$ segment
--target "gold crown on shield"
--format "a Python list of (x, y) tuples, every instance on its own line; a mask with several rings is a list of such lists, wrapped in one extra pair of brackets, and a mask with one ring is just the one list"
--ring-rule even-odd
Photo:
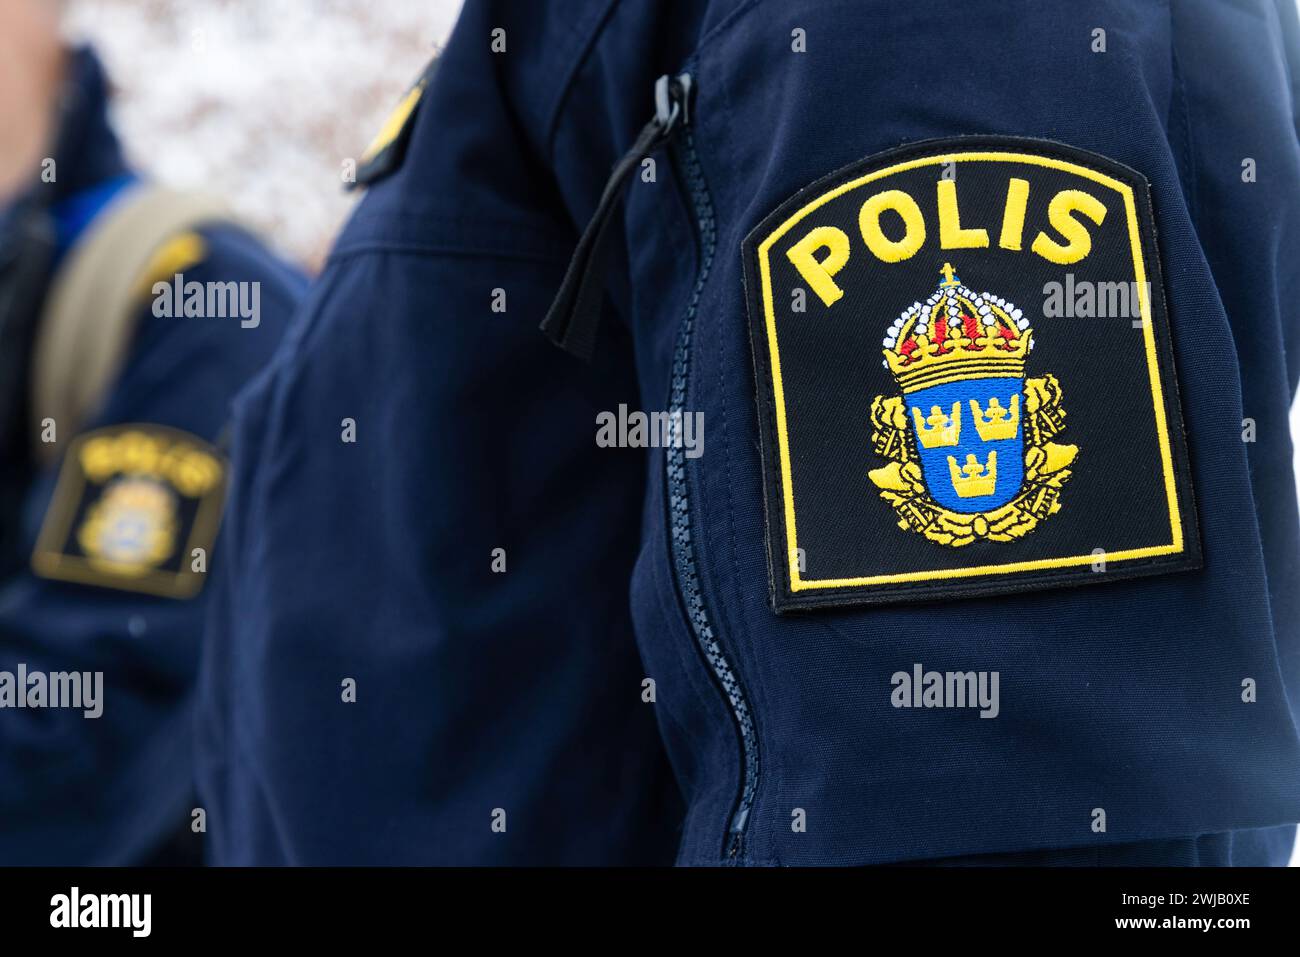
[(991, 293), (976, 293), (960, 282), (949, 262), (942, 267), (943, 278), (928, 300), (914, 302), (895, 319), (883, 341), (885, 364), (905, 394), (956, 381), (994, 377), (1023, 377), (1026, 357), (1032, 346), (1032, 330), (1019, 307)]

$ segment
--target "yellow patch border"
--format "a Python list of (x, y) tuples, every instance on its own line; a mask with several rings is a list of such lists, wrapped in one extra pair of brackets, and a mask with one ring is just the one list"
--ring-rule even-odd
[(1026, 152), (975, 150), (952, 151), (900, 162), (843, 183), (806, 204), (768, 235), (757, 247), (763, 309), (771, 364), (787, 547), (787, 564), (791, 592), (903, 583), (947, 578), (1013, 574), (1018, 572), (1088, 565), (1098, 561), (1095, 554), (854, 578), (824, 579), (802, 579), (798, 567), (795, 504), (778, 341), (770, 277), (769, 254), (772, 246), (805, 217), (832, 200), (865, 185), (894, 174), (925, 166), (974, 161), (1026, 163), (1073, 173), (1113, 190), (1123, 198), (1135, 271), (1153, 405), (1171, 528), (1172, 543), (1105, 553), (1107, 563), (1182, 553), (1185, 548), (1159, 364), (1135, 196), (1131, 186), (1081, 164)]
[(65, 554), (62, 549), (82, 501), (87, 483), (85, 472), (76, 463), (76, 457), (84, 443), (98, 436), (134, 430), (173, 437), (199, 447), (218, 458), (222, 458), (210, 444), (182, 430), (147, 423), (121, 423), (78, 435), (70, 442), (60, 467), (60, 473), (31, 558), (32, 571), (44, 578), (107, 588), (118, 591), (140, 592), (160, 597), (187, 599), (198, 595), (208, 575), (191, 571), (188, 559), (194, 548), (203, 547), (210, 553), (223, 516), (225, 484), (224, 478), (201, 499), (187, 540), (181, 550), (182, 558), (180, 570), (174, 573), (153, 571), (137, 577), (122, 577), (104, 573), (85, 558)]

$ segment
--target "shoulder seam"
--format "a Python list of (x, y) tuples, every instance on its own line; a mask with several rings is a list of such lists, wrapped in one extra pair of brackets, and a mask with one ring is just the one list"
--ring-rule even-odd
[(569, 65), (547, 114), (544, 130), (543, 148), (548, 161), (553, 159), (554, 140), (557, 133), (560, 117), (569, 93), (575, 82), (578, 74), (588, 61), (600, 37), (612, 18), (612, 13), (620, 0), (604, 0), (603, 4), (585, 26), (591, 32), (579, 42), (578, 53)]

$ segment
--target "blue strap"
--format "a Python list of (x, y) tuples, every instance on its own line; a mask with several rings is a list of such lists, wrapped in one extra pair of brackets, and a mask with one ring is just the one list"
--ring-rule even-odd
[(51, 213), (55, 221), (56, 239), (53, 263), (56, 268), (87, 227), (124, 189), (137, 181), (135, 174), (128, 173), (104, 181), (91, 188), (77, 193), (58, 203), (52, 208)]

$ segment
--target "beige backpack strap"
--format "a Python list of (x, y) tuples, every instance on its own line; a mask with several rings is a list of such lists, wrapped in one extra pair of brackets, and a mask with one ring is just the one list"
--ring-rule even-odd
[[(41, 317), (33, 352), (31, 405), (36, 422), (52, 417), (64, 440), (76, 434), (104, 401), (127, 356), (140, 308), (142, 276), (164, 244), (177, 235), (213, 221), (231, 221), (230, 212), (220, 201), (202, 194), (177, 192), (144, 184), (129, 189), (93, 221), (58, 271)], [(36, 428), (35, 456), (44, 464), (56, 458), (61, 443), (42, 443)]]

